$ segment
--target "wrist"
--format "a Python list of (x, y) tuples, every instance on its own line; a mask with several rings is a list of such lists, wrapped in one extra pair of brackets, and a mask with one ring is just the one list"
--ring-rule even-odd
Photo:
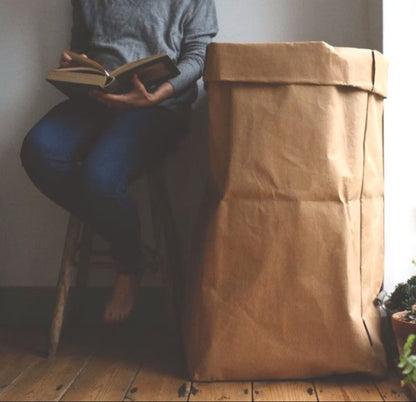
[(175, 92), (174, 88), (170, 82), (163, 82), (157, 89), (154, 93), (154, 102), (155, 104), (159, 103), (172, 96), (173, 96), (174, 92)]

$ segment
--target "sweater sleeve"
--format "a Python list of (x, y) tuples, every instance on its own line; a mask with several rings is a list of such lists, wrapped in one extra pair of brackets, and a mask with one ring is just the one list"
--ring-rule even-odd
[(195, 6), (186, 19), (184, 29), (184, 35), (182, 41), (181, 51), (177, 66), (181, 74), (178, 76), (169, 80), (173, 87), (176, 93), (181, 92), (194, 82), (198, 80), (202, 75), (204, 66), (206, 47), (211, 41), (218, 31), (218, 27), (216, 11), (214, 0), (199, 0), (195, 2)]
[(71, 0), (72, 8), (72, 25), (71, 34), (70, 49), (78, 53), (87, 53), (88, 41), (88, 33), (83, 16), (81, 10), (80, 6), (79, 1), (75, 0)]

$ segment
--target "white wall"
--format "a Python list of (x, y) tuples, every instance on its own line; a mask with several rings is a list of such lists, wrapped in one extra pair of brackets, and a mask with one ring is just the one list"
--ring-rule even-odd
[[(70, 6), (68, 0), (0, 0), (0, 74), (2, 78), (2, 95), (0, 99), (0, 222), (1, 226), (0, 255), (1, 260), (0, 286), (30, 285), (50, 286), (55, 284), (67, 217), (66, 213), (42, 196), (29, 181), (20, 165), (19, 154), (20, 145), (25, 133), (61, 96), (43, 80), (44, 72), (55, 65), (61, 49), (67, 47), (70, 24)], [(315, 40), (323, 40), (337, 46), (381, 48), (381, 0), (216, 0), (221, 31), (216, 40), (221, 41), (249, 42)], [(181, 223), (180, 230), (186, 248), (202, 191), (206, 168), (206, 127), (204, 93), (195, 106), (193, 126), (191, 134), (178, 155), (171, 163), (170, 176), (177, 190), (176, 208)], [(144, 224), (146, 230), (149, 225), (148, 220)]]
[(416, 184), (415, 178), (416, 164), (416, 138), (415, 105), (414, 98), (416, 91), (416, 82), (414, 78), (416, 71), (415, 43), (416, 35), (416, 0), (384, 0), (383, 5), (383, 28), (384, 52), (390, 61), (389, 78), (389, 96), (385, 103), (385, 228), (386, 247), (385, 264), (386, 268), (385, 285), (388, 290), (392, 290), (398, 282), (403, 281), (416, 274), (416, 268), (411, 263), (412, 259), (416, 258)]
[(216, 41), (250, 42), (323, 40), (335, 46), (343, 46), (381, 48), (381, 0), (356, 0), (352, 1), (344, 0), (217, 0), (217, 6), (220, 24), (222, 29)]
[(0, 115), (0, 244), (0, 285), (41, 285), (54, 283), (57, 273), (56, 268), (62, 246), (66, 216), (57, 206), (53, 205), (34, 189), (21, 168), (19, 156), (20, 145), (24, 135), (33, 124), (61, 97), (54, 89), (49, 87), (44, 81), (45, 70), (56, 64), (60, 49), (67, 43), (70, 26), (69, 16), (70, 6), (66, 1), (45, 1), (1, 0), (0, 5), (0, 72), (1, 78)]

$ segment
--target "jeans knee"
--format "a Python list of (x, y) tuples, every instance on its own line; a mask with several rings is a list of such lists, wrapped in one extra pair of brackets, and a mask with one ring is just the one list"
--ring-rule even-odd
[(22, 163), (24, 167), (39, 163), (47, 159), (48, 151), (49, 144), (48, 143), (47, 136), (42, 130), (35, 126), (28, 132), (23, 140), (20, 152), (20, 158)]
[(25, 136), (20, 149), (20, 156), (21, 164), (26, 168), (29, 164), (30, 160), (34, 159), (33, 158), (34, 151), (32, 142), (30, 137), (31, 133), (30, 131), (26, 136)]
[(80, 177), (80, 182), (82, 189), (91, 196), (95, 197), (114, 198), (118, 198), (125, 190), (125, 186), (122, 179), (114, 174), (103, 165), (91, 165), (87, 164), (83, 166)]
[(58, 155), (49, 140), (50, 136), (39, 128), (36, 126), (30, 130), (23, 140), (20, 151), (20, 158), (22, 166), (30, 177), (42, 180), (52, 179), (53, 180), (68, 176), (73, 172), (73, 164)]

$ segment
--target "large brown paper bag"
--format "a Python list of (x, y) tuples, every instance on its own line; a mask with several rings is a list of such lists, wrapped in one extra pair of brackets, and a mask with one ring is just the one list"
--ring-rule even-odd
[(382, 286), (383, 276), (383, 169), (382, 120), (383, 100), (386, 95), (387, 62), (379, 52), (364, 49), (334, 48), (323, 42), (300, 42), (275, 44), (237, 44), (215, 43), (208, 47), (205, 79), (208, 89), (210, 135), (210, 177), (193, 249), (194, 259), (189, 275), (184, 323), (184, 336), (189, 373), (194, 380), (271, 379), (297, 378), (356, 372), (382, 375), (386, 367), (378, 311), (373, 302)]

